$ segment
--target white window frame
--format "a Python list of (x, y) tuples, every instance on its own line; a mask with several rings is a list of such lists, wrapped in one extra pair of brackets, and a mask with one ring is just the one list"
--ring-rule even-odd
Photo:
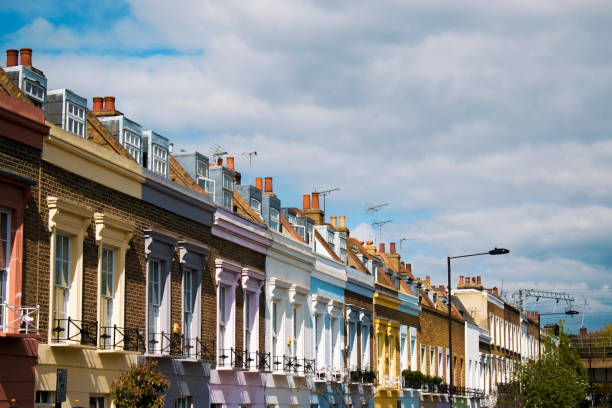
[(199, 177), (208, 178), (209, 176), (209, 167), (207, 163), (203, 160), (198, 158), (197, 160), (196, 158), (196, 176)]
[(262, 215), (261, 208), (262, 210), (262, 206), (261, 201), (253, 197), (251, 197), (250, 200), (250, 205), (253, 210), (260, 216)]
[[(125, 148), (136, 161), (140, 164), (142, 164), (142, 136), (128, 128), (123, 129), (124, 134), (123, 136)], [(134, 143), (137, 139), (138, 143)]]
[(75, 134), (79, 136), (84, 137), (85, 133), (85, 114), (86, 110), (82, 107), (69, 100), (66, 100), (66, 130)]
[(100, 318), (99, 322), (100, 326), (100, 334), (112, 337), (113, 332), (112, 328), (114, 323), (113, 314), (113, 308), (115, 289), (115, 257), (115, 249), (107, 246), (102, 246), (101, 251), (100, 284), (100, 289), (99, 293), (100, 299)]
[[(221, 259), (215, 259), (216, 273), (217, 297), (217, 325), (218, 329), (217, 344), (217, 368), (231, 368), (231, 356), (223, 353), (229, 353), (230, 349), (235, 348), (236, 306), (235, 296), (237, 284), (244, 268)], [(221, 360), (222, 355), (229, 357)], [(221, 298), (224, 293), (225, 299)]]
[(436, 358), (435, 360), (436, 354), (436, 349), (434, 346), (430, 346), (429, 355), (429, 365), (428, 370), (429, 368), (428, 374), (432, 376), (436, 375), (435, 374), (436, 366)]
[[(259, 306), (261, 291), (265, 283), (265, 274), (253, 270), (248, 268), (243, 268), (241, 275), (241, 284), (243, 291), (243, 302), (244, 300), (243, 311), (244, 315), (243, 319), (244, 349), (250, 353), (259, 352)], [(247, 309), (247, 303), (250, 299), (249, 307)], [(255, 358), (253, 354), (250, 358)], [(250, 316), (247, 314), (250, 310)], [(253, 366), (252, 369), (258, 368)]]
[(424, 374), (426, 374), (427, 366), (427, 360), (426, 362), (427, 356), (427, 347), (425, 344), (421, 344), (420, 347), (420, 371)]
[[(70, 238), (69, 249), (70, 253), (69, 268), (69, 296), (67, 314), (71, 319), (81, 321), (82, 311), (83, 269), (83, 243), (94, 212), (89, 208), (63, 198), (48, 196), (47, 203), (49, 214), (48, 227), (51, 234), (50, 239), (50, 252), (51, 260), (50, 264), (49, 309), (50, 322), (48, 329), (48, 338), (52, 344), (54, 338), (57, 338), (52, 318), (56, 299), (55, 292), (55, 283), (56, 266), (55, 259), (57, 234), (62, 235)], [(79, 337), (75, 335), (74, 340), (80, 342)], [(59, 336), (60, 340), (64, 337)]]
[(148, 260), (147, 293), (147, 348), (149, 354), (160, 354), (162, 343), (161, 332), (164, 331), (162, 327), (162, 306), (164, 294), (162, 288), (163, 272), (164, 268), (163, 261), (153, 258)]
[[(32, 80), (28, 78), (24, 78), (23, 91), (25, 94), (33, 98), (41, 103), (44, 103), (45, 97), (45, 87)], [(34, 90), (40, 91), (35, 93)]]
[(278, 209), (270, 207), (270, 228), (277, 232), (280, 231), (280, 212)]
[(153, 172), (160, 174), (167, 177), (168, 171), (168, 149), (156, 143), (152, 143), (152, 164), (151, 168)]

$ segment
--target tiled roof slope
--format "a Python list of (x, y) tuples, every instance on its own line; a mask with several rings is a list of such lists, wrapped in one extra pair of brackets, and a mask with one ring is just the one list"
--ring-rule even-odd
[(2, 68), (0, 66), (0, 88), (4, 94), (7, 94), (29, 103), (31, 103), (30, 99), (18, 88)]
[(348, 265), (354, 267), (364, 273), (368, 275), (371, 275), (369, 271), (367, 269), (359, 259), (353, 250), (349, 247), (348, 249), (347, 247), (348, 261)]
[(250, 206), (235, 189), (233, 193), (234, 204), (236, 208), (236, 212), (241, 215), (255, 222), (262, 224), (264, 224), (262, 219)]

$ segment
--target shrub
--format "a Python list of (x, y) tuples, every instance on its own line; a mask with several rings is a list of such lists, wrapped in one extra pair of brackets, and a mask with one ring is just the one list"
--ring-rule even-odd
[(134, 366), (122, 374), (118, 381), (113, 383), (111, 389), (111, 397), (114, 403), (117, 408), (163, 408), (165, 399), (165, 393), (168, 389), (170, 384), (163, 374), (154, 370), (154, 368), (158, 363), (150, 361), (145, 361)]

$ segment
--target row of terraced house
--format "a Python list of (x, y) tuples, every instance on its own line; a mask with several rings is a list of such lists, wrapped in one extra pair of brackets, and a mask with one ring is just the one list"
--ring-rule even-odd
[[(87, 99), (68, 89), (49, 90), (44, 72), (32, 65), (32, 49), (7, 50), (7, 63), (0, 73), (0, 407), (54, 407), (58, 394), (58, 368), (67, 370), (65, 407), (110, 408), (110, 387), (131, 364), (150, 359), (171, 382), (165, 401), (166, 407), (426, 407), (449, 406), (445, 384), (450, 383), (450, 364), (454, 365), (455, 406), (477, 407), (493, 405), (496, 387), (508, 380), (517, 362), (537, 358), (539, 323), (535, 314), (519, 310), (499, 296), (497, 288), (485, 289), (480, 277), (462, 277), (450, 303), (446, 287), (415, 277), (411, 263), (402, 261), (394, 243), (374, 245), (351, 235), (344, 216), (327, 216), (321, 208), (317, 191), (303, 196), (301, 208), (283, 207), (270, 177), (257, 178), (255, 186), (243, 183), (231, 157), (209, 157), (198, 152), (176, 151), (169, 139), (117, 109), (115, 97), (95, 97), (89, 107)], [(443, 385), (416, 384), (403, 378), (406, 369), (441, 378)], [(448, 339), (448, 307), (452, 316), (453, 343), (451, 356)]]

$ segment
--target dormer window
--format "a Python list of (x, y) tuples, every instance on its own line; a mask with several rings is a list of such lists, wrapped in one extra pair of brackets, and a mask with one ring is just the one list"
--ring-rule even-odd
[(168, 150), (159, 145), (153, 143), (153, 156), (152, 171), (165, 176), (167, 175), (168, 165)]
[(327, 233), (327, 241), (330, 246), (333, 249), (335, 247), (334, 240), (334, 234), (333, 232), (328, 230)]
[(85, 112), (84, 108), (80, 107), (73, 103), (67, 100), (67, 130), (73, 133), (82, 137), (84, 136), (85, 120)]
[(196, 170), (197, 176), (200, 177), (208, 178), (209, 173), (208, 170), (208, 166), (206, 162), (198, 159), (197, 161)]
[(288, 220), (290, 224), (295, 224), (297, 223), (296, 216), (291, 214), (288, 214)]
[(274, 208), (270, 208), (270, 225), (269, 223), (270, 228), (274, 230), (275, 231), (279, 231), (280, 215), (280, 211)]
[(29, 96), (33, 98), (43, 104), (44, 100), (45, 88), (34, 82), (26, 78), (24, 81), (24, 85), (23, 89), (25, 93)]
[(232, 178), (230, 174), (225, 174), (224, 172), (222, 181), (223, 183), (223, 206), (227, 209), (231, 210), (233, 206), (233, 182)]
[(128, 129), (124, 129), (124, 135), (125, 145), (126, 149), (139, 164), (142, 164), (141, 157), (141, 136), (134, 132)]
[(344, 261), (346, 261), (347, 256), (346, 239), (344, 236), (340, 236), (340, 258)]
[(254, 198), (251, 198), (250, 201), (250, 205), (253, 210), (259, 215), (261, 216), (261, 202), (258, 200)]

